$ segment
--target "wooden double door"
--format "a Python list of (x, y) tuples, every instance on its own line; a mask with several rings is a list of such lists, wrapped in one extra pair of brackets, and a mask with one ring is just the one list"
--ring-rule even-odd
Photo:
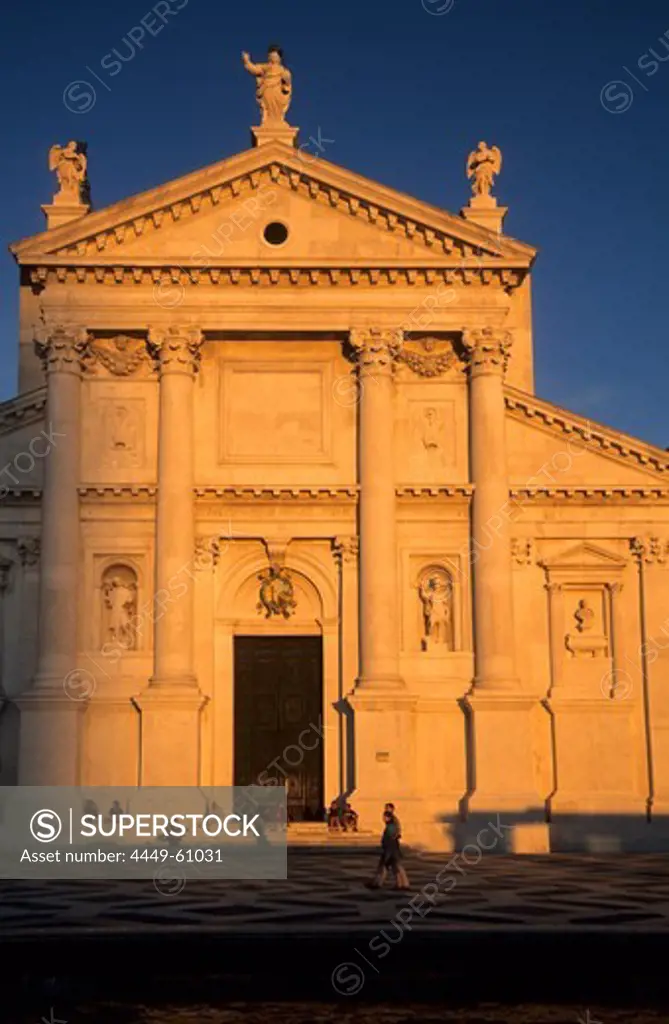
[(234, 642), (234, 778), (236, 786), (267, 784), (286, 786), (289, 820), (300, 821), (323, 820), (324, 806), (323, 779), (323, 706), (322, 641), (320, 637), (308, 636), (275, 637), (271, 636), (237, 636)]

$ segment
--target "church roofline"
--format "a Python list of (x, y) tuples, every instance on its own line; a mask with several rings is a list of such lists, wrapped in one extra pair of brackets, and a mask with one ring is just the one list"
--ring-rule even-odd
[(34, 423), (43, 419), (46, 407), (46, 385), (13, 397), (0, 403), (0, 434), (8, 434), (25, 425)]
[(224, 188), (228, 188), (233, 197), (238, 193), (244, 180), (249, 180), (252, 188), (258, 188), (260, 173), (266, 173), (272, 181), (286, 178), (292, 189), (305, 182), (313, 199), (323, 188), (332, 203), (346, 200), (350, 214), (357, 217), (361, 209), (373, 223), (381, 215), (385, 215), (389, 228), (394, 229), (394, 220), (401, 220), (408, 234), (420, 233), (428, 247), (434, 244), (434, 235), (457, 239), (478, 252), (486, 253), (502, 263), (511, 260), (526, 267), (530, 267), (538, 250), (507, 235), (498, 235), (463, 218), (319, 158), (306, 159), (298, 150), (279, 142), (272, 142), (261, 147), (250, 149), (81, 217), (60, 227), (29, 236), (12, 243), (9, 248), (19, 264), (28, 265), (66, 248), (91, 239), (98, 241), (108, 233), (122, 232), (123, 227), (141, 233), (144, 219), (168, 211), (176, 221), (188, 205), (190, 213), (197, 213), (203, 196), (209, 195), (213, 205), (219, 202)]
[(530, 420), (560, 435), (569, 437), (600, 455), (607, 456), (627, 465), (632, 461), (644, 470), (664, 475), (669, 474), (669, 452), (661, 448), (569, 411), (555, 404), (509, 386), (505, 386), (505, 400), (507, 410), (518, 417)]

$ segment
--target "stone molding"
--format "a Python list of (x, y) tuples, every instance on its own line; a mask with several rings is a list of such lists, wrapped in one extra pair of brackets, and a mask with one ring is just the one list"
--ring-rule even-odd
[(212, 285), (273, 286), (357, 286), (404, 287), (408, 285), (431, 286), (438, 284), (478, 287), (488, 286), (510, 293), (521, 284), (524, 278), (524, 271), (495, 267), (483, 269), (478, 259), (469, 266), (460, 264), (449, 267), (410, 267), (394, 264), (388, 266), (378, 262), (373, 267), (344, 265), (334, 266), (330, 263), (274, 267), (257, 264), (245, 264), (212, 266), (170, 264), (157, 268), (144, 265), (138, 266), (126, 262), (121, 267), (101, 263), (79, 267), (58, 262), (47, 262), (41, 258), (29, 271), (30, 284), (38, 291), (49, 283), (71, 284), (142, 285), (185, 287), (205, 282)]
[(647, 501), (656, 503), (658, 500), (669, 501), (669, 488), (633, 487), (550, 487), (510, 488), (510, 495), (512, 499), (525, 503), (553, 503), (556, 499), (560, 503), (571, 501), (582, 503), (603, 505), (608, 503), (621, 504), (627, 502), (639, 503)]

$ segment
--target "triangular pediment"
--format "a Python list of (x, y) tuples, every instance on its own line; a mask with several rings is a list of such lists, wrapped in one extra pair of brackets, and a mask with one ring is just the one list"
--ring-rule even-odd
[[(56, 228), (19, 241), (10, 247), (20, 264), (151, 266), (173, 261), (184, 268), (219, 265), (302, 265), (335, 266), (355, 261), (361, 266), (486, 267), (529, 268), (536, 250), (506, 236), (500, 236), (461, 218), (283, 144), (271, 142), (135, 196)], [(268, 245), (261, 233), (270, 218), (286, 224), (289, 237), (281, 247)]]
[(545, 567), (551, 570), (566, 569), (576, 569), (583, 570), (592, 569), (613, 568), (622, 569), (626, 564), (626, 560), (590, 542), (581, 542), (567, 549), (558, 555), (541, 562)]

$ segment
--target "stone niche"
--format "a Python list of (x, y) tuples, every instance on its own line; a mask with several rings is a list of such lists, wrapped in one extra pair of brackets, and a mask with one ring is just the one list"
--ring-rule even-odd
[(615, 643), (621, 648), (619, 604), (626, 560), (597, 545), (587, 542), (572, 547), (555, 557), (543, 559), (540, 563), (546, 574), (547, 617), (549, 622), (553, 692), (597, 699), (606, 696), (606, 682), (614, 668)]
[(444, 557), (433, 555), (421, 555), (411, 552), (406, 567), (408, 585), (403, 603), (403, 648), (405, 652), (426, 661), (447, 656), (462, 650), (461, 599), (453, 565), (458, 564), (455, 556)]

